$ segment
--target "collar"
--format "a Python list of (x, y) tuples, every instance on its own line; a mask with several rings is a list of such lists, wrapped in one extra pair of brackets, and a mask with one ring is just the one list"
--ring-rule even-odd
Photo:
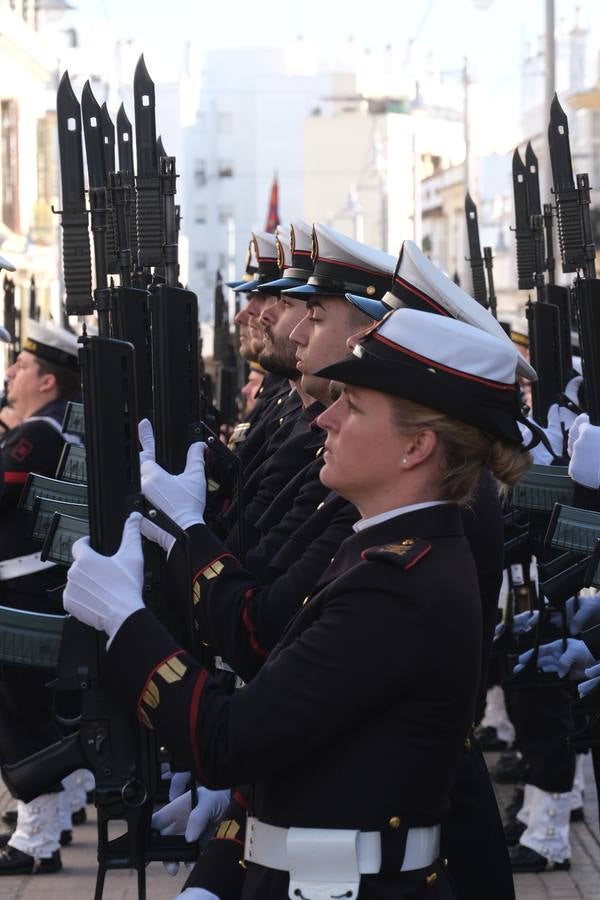
[(355, 532), (359, 532), (395, 517), (426, 508), (448, 504), (451, 501), (428, 501), (424, 502), (400, 507), (370, 517), (361, 519), (352, 526)]

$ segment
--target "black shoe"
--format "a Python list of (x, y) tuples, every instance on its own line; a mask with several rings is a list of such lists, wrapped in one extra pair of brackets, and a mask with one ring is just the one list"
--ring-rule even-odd
[(4, 824), (9, 825), (15, 827), (17, 820), (17, 809), (10, 809), (2, 813), (1, 820)]
[(512, 847), (517, 845), (521, 836), (526, 829), (526, 826), (517, 819), (512, 819), (504, 828), (504, 833), (507, 846)]
[(511, 799), (509, 803), (504, 809), (506, 821), (511, 821), (516, 818), (517, 814), (523, 806), (524, 798), (524, 788), (517, 787), (513, 791)]
[(92, 790), (86, 792), (86, 803), (92, 805), (95, 803), (95, 791), (93, 788)]
[(87, 820), (87, 816), (85, 807), (84, 807), (72, 813), (71, 818), (73, 825), (79, 825), (84, 824)]
[(498, 738), (497, 730), (492, 726), (487, 726), (485, 727), (479, 727), (475, 732), (475, 736), (482, 750), (486, 752), (505, 751), (509, 743)]
[(537, 873), (553, 871), (569, 871), (571, 864), (569, 859), (559, 863), (550, 861), (540, 854), (529, 848), (520, 844), (516, 846), (509, 848), (509, 853), (512, 871), (515, 873)]
[(60, 836), (59, 840), (60, 846), (66, 846), (72, 843), (73, 837), (72, 830), (62, 830)]
[(0, 876), (7, 875), (46, 874), (57, 872), (62, 868), (62, 864), (59, 850), (55, 851), (50, 858), (37, 859), (10, 846), (10, 844), (0, 848)]
[(584, 821), (585, 816), (583, 806), (575, 809), (571, 810), (570, 817), (570, 822), (577, 822)]
[(491, 772), (492, 779), (497, 783), (502, 784), (510, 784), (526, 781), (529, 773), (529, 768), (526, 762), (521, 758), (515, 755), (505, 760), (502, 756)]

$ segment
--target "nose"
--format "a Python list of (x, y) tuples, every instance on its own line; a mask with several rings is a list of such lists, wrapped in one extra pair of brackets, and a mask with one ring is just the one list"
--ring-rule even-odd
[(334, 432), (338, 427), (339, 421), (340, 397), (336, 401), (317, 417), (316, 424), (329, 432)]
[(260, 315), (260, 322), (264, 325), (273, 325), (278, 319), (278, 311), (279, 305), (276, 301), (272, 303), (266, 303)]
[(310, 321), (308, 311), (293, 329), (290, 334), (290, 340), (300, 346), (305, 346), (308, 344), (309, 324)]
[(264, 308), (264, 297), (257, 292), (256, 294), (250, 294), (250, 296), (245, 310), (247, 315), (259, 318)]
[(248, 325), (248, 311), (246, 306), (237, 312), (234, 318), (234, 323), (242, 325)]

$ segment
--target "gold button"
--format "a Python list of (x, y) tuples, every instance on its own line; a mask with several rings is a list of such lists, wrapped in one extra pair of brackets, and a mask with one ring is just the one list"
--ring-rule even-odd
[(400, 817), (396, 816), (394, 816), (390, 818), (389, 822), (389, 826), (393, 829), (397, 829), (400, 827), (401, 821)]
[(415, 543), (414, 539), (406, 539), (401, 542), (402, 547), (403, 546), (411, 546)]
[(283, 402), (283, 398), (279, 398), (277, 401), (277, 405), (281, 405)]
[(464, 746), (465, 750), (470, 750), (471, 748), (471, 742), (470, 738), (467, 737), (464, 743)]
[(376, 287), (372, 285), (368, 285), (366, 291), (368, 296), (373, 296), (376, 292)]
[(434, 872), (432, 873), (426, 877), (426, 884), (430, 887), (434, 885), (438, 878), (437, 873)]
[(283, 423), (284, 419), (282, 416), (280, 419), (279, 417), (279, 424), (281, 425)]
[(325, 504), (324, 501), (318, 504), (317, 509), (318, 510), (324, 507)]
[(303, 605), (305, 605), (309, 602), (310, 596), (311, 595), (309, 595), (305, 597), (303, 601)]

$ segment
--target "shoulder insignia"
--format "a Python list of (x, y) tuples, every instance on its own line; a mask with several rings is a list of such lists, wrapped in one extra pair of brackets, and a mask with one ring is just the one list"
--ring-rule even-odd
[(417, 538), (407, 538), (397, 543), (383, 545), (366, 549), (361, 555), (364, 560), (373, 561), (384, 560), (396, 565), (403, 571), (409, 571), (423, 558), (431, 551), (431, 545), (425, 541)]
[(25, 438), (22, 438), (11, 451), (11, 457), (19, 462), (23, 462), (30, 454), (33, 449), (33, 444)]

